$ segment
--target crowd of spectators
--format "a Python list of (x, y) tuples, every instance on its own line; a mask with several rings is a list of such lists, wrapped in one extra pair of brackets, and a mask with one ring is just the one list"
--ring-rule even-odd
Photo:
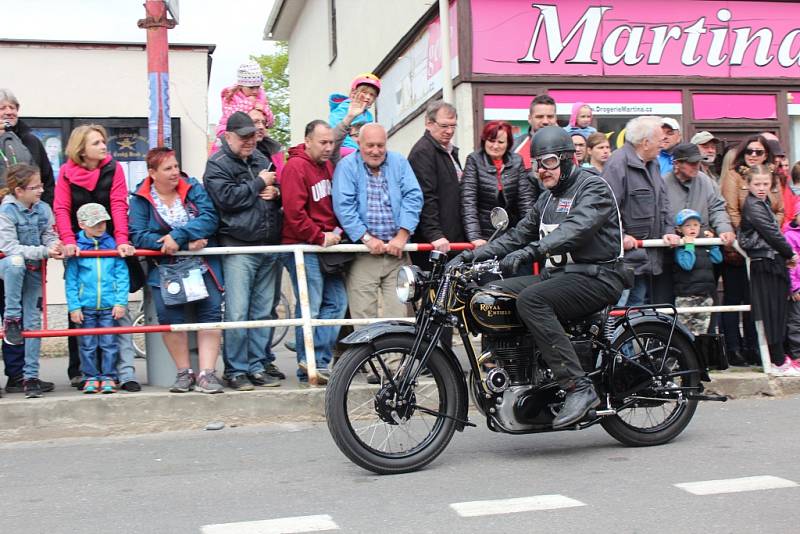
[[(341, 243), (364, 243), (370, 254), (306, 254), (304, 260), (312, 319), (404, 317), (409, 310), (394, 297), (396, 273), (410, 262), (426, 265), (426, 255), (404, 253), (407, 242), (431, 243), (435, 249), (449, 254), (453, 242), (483, 246), (493, 231), (488, 215), (494, 206), (505, 207), (513, 225), (524, 218), (542, 190), (531, 171), (530, 142), (538, 129), (556, 123), (556, 101), (544, 94), (531, 100), (528, 131), (515, 140), (509, 122), (491, 121), (482, 126), (479, 147), (462, 160), (453, 140), (458, 123), (457, 108), (441, 100), (430, 103), (425, 112), (425, 130), (407, 156), (387, 149), (387, 133), (369, 111), (381, 91), (381, 81), (370, 73), (355, 77), (348, 93), (330, 95), (331, 121), (313, 120), (306, 126), (303, 142), (285, 151), (267, 132), (273, 121), (257, 64), (241, 65), (235, 85), (222, 91), (223, 118), (201, 181), (181, 172), (174, 150), (160, 146), (147, 153), (147, 177), (129, 194), (121, 166), (109, 154), (107, 132), (99, 125), (80, 125), (71, 134), (57, 181), (38, 139), (18, 116), (20, 104), (11, 91), (0, 89), (0, 134), (4, 172), (0, 224), (0, 277), (5, 283), (3, 352), (8, 391), (39, 397), (54, 386), (38, 378), (39, 339), (21, 335), (40, 326), (41, 259), (65, 259), (65, 281), (71, 328), (131, 324), (126, 297), (144, 284), (150, 286), (160, 324), (186, 323), (190, 306), (194, 323), (257, 321), (275, 318), (284, 267), (299, 298), (295, 253), (175, 256), (176, 251), (198, 251), (210, 246), (309, 244), (327, 247)], [(684, 306), (752, 304), (752, 313), (697, 314), (685, 320), (695, 334), (720, 332), (733, 365), (760, 364), (754, 321), (762, 321), (775, 374), (800, 376), (800, 274), (796, 265), (800, 242), (796, 200), (800, 192), (800, 161), (792, 167), (779, 139), (768, 133), (749, 136), (723, 156), (720, 140), (708, 131), (697, 132), (688, 142), (674, 117), (641, 116), (628, 121), (624, 143), (613, 151), (610, 139), (594, 127), (591, 104), (575, 103), (566, 129), (574, 139), (576, 163), (605, 178), (616, 198), (624, 231), (624, 260), (634, 273), (634, 284), (619, 300), (620, 307), (666, 302)], [(272, 328), (256, 328), (198, 331), (199, 369), (191, 369), (187, 333), (165, 332), (162, 338), (177, 370), (171, 392), (221, 393), (225, 386), (241, 391), (278, 386), (285, 375), (275, 364), (271, 348)], [(131, 335), (84, 335), (70, 345), (69, 379), (86, 394), (141, 390), (134, 371)], [(319, 384), (326, 383), (340, 327), (315, 327), (313, 342)], [(307, 382), (306, 346), (301, 327), (296, 328), (297, 378)], [(133, 248), (159, 250), (163, 256), (149, 260), (145, 275)], [(80, 250), (113, 249), (117, 257), (81, 258)], [(696, 238), (720, 237), (723, 247), (695, 247)], [(640, 248), (643, 239), (663, 239), (665, 248)], [(224, 373), (216, 373), (221, 344)], [(520, 273), (530, 273), (534, 265), (524, 265)], [(744, 255), (751, 260), (749, 278)]]

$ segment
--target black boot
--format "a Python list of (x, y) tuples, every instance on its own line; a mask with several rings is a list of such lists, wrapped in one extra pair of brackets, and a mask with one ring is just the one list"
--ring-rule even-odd
[(585, 377), (574, 379), (575, 387), (568, 392), (563, 406), (554, 420), (552, 424), (554, 429), (560, 429), (574, 425), (584, 418), (590, 409), (594, 408), (600, 405), (600, 400), (596, 393), (590, 378)]
[(736, 350), (728, 353), (728, 361), (731, 366), (740, 367), (747, 367), (748, 363), (745, 358), (740, 351)]

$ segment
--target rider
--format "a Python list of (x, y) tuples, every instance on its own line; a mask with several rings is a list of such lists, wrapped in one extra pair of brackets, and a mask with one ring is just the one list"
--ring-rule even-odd
[(624, 284), (622, 233), (618, 208), (610, 186), (594, 172), (576, 165), (574, 157), (575, 147), (568, 133), (558, 126), (547, 126), (536, 133), (531, 144), (533, 168), (545, 189), (523, 220), (514, 228), (498, 239), (473, 251), (465, 251), (452, 261), (482, 261), (495, 257), (502, 258), (500, 266), (504, 273), (514, 273), (520, 265), (530, 261), (545, 261), (545, 267), (541, 276), (520, 276), (492, 284), (518, 295), (517, 310), (559, 384), (567, 393), (563, 407), (552, 423), (555, 429), (572, 426), (584, 418), (589, 410), (601, 404), (590, 378), (586, 377), (576, 353), (561, 323), (591, 314), (619, 300)]

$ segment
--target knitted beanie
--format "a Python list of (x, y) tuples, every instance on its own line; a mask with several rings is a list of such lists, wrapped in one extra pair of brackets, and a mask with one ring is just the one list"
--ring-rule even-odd
[(264, 79), (260, 66), (256, 62), (251, 60), (240, 65), (237, 72), (237, 85), (247, 87), (262, 86)]

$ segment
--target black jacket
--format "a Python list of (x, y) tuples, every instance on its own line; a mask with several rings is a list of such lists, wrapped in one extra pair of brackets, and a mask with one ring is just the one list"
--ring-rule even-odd
[(465, 237), (462, 225), (461, 188), (453, 159), (458, 163), (458, 150), (454, 146), (452, 154), (453, 160), (443, 147), (433, 139), (427, 130), (424, 135), (412, 148), (408, 156), (408, 160), (418, 181), (424, 197), (424, 202), (419, 224), (414, 234), (415, 242), (431, 242), (444, 237), (452, 242), (465, 242)]
[(695, 264), (691, 270), (687, 271), (680, 267), (677, 261), (672, 261), (672, 277), (674, 288), (674, 295), (680, 297), (697, 296), (701, 295), (706, 296), (713, 296), (717, 288), (717, 280), (714, 274), (713, 262), (711, 260), (708, 247), (694, 247), (695, 259)]
[(571, 272), (588, 272), (587, 266), (607, 266), (608, 268), (595, 269), (596, 276), (621, 287), (622, 275), (617, 269), (617, 260), (622, 256), (622, 235), (616, 203), (610, 186), (596, 173), (584, 168), (574, 168), (569, 177), (561, 182), (554, 190), (545, 190), (525, 217), (512, 229), (497, 240), (477, 249), (479, 257), (503, 256), (524, 247), (528, 248), (536, 260), (546, 259), (546, 269), (552, 274), (559, 271)]
[(19, 137), (22, 142), (32, 155), (34, 164), (39, 168), (42, 182), (44, 189), (41, 199), (46, 203), (52, 207), (54, 198), (55, 183), (53, 170), (44, 148), (40, 140), (22, 120), (18, 120), (17, 124), (10, 129)]
[(772, 259), (779, 255), (786, 259), (790, 259), (794, 254), (793, 250), (781, 232), (771, 208), (769, 198), (761, 200), (749, 193), (744, 201), (741, 224), (736, 236), (740, 245), (750, 258), (767, 258)]
[[(670, 215), (670, 207), (663, 180), (660, 174), (658, 159), (645, 163), (637, 154), (633, 145), (627, 142), (622, 147), (614, 151), (604, 166), (603, 176), (611, 187), (619, 203), (624, 231), (637, 239), (659, 239), (664, 235), (674, 231)], [(650, 274), (659, 276), (662, 272), (662, 260), (663, 254), (660, 248), (635, 248), (625, 252), (625, 262), (634, 268), (636, 275)]]
[(481, 150), (467, 156), (462, 183), (463, 226), (467, 241), (474, 241), (480, 239), (488, 239), (494, 231), (490, 219), (491, 210), (495, 207), (503, 207), (508, 212), (510, 220), (509, 227), (515, 226), (526, 214), (536, 199), (537, 188), (531, 183), (528, 172), (524, 169), (522, 159), (518, 154), (506, 153), (501, 171), (502, 192), (498, 189), (497, 170), (485, 151)]
[(223, 137), (221, 149), (208, 160), (203, 180), (206, 189), (217, 211), (220, 221), (218, 233), (221, 245), (268, 245), (280, 243), (282, 217), (279, 199), (266, 201), (260, 198), (259, 194), (264, 188), (264, 182), (257, 174), (268, 167), (268, 159), (257, 150), (245, 160), (233, 153)]

